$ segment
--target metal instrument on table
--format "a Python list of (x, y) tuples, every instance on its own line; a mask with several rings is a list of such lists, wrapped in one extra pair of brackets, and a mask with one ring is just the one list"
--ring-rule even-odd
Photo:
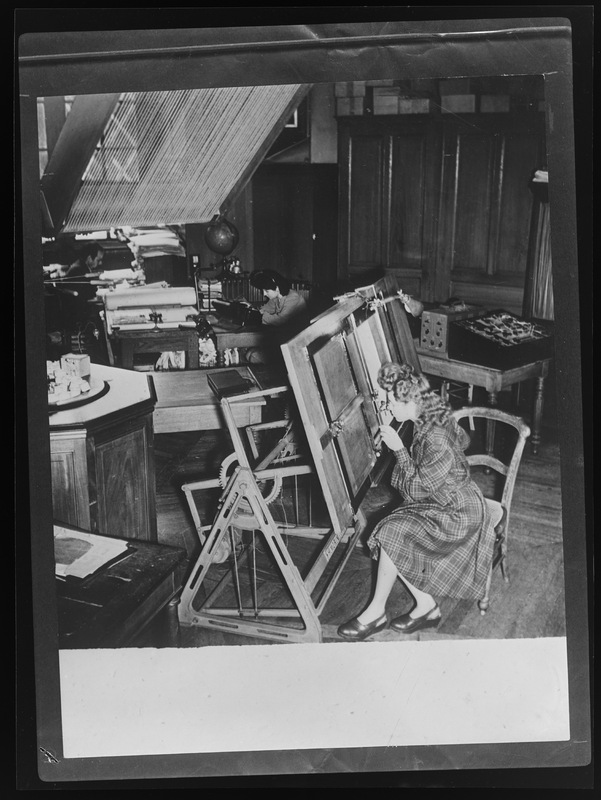
[(196, 318), (199, 314), (196, 304), (196, 290), (192, 287), (171, 287), (159, 288), (141, 287), (114, 291), (104, 295), (105, 317), (108, 336), (118, 331), (164, 330), (196, 327)]

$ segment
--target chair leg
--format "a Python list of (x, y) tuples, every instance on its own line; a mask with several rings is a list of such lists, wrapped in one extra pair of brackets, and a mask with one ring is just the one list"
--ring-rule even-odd
[(493, 570), (491, 565), (487, 578), (484, 597), (478, 601), (478, 606), (480, 610), (481, 615), (484, 615), (488, 609), (489, 605), (490, 589), (491, 588), (492, 574)]

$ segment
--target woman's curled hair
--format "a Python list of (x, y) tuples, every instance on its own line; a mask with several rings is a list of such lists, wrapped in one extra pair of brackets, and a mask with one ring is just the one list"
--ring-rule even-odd
[(377, 381), (380, 387), (391, 394), (396, 401), (403, 402), (415, 401), (420, 409), (419, 423), (424, 424), (445, 424), (451, 416), (451, 409), (448, 403), (442, 399), (436, 391), (432, 390), (428, 381), (424, 376), (416, 372), (411, 365), (388, 362), (382, 364), (378, 372)]

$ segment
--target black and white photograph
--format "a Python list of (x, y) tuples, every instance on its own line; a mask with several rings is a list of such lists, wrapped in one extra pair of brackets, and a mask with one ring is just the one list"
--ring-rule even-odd
[(276, 786), (591, 787), (591, 501), (587, 464), (592, 446), (587, 359), (591, 359), (592, 116), (592, 7), (427, 7), (316, 9), (15, 9), (15, 156), (17, 667), (17, 738), (24, 741), (19, 788), (178, 788)]

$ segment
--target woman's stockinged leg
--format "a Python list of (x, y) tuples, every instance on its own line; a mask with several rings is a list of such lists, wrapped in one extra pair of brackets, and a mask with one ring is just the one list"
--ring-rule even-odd
[[(411, 633), (425, 627), (435, 627), (439, 624), (441, 617), (437, 603), (431, 595), (413, 586), (400, 575), (390, 556), (380, 547), (374, 594), (369, 604), (360, 615), (339, 626), (338, 635), (342, 638), (352, 641), (361, 641), (389, 626), (402, 634)], [(414, 597), (415, 602), (411, 612), (389, 622), (386, 613), (386, 604), (397, 577), (401, 580)]]
[(417, 588), (407, 581), (398, 571), (394, 563), (384, 549), (380, 546), (376, 580), (376, 584), (373, 596), (369, 604), (357, 618), (361, 624), (368, 624), (381, 617), (385, 613), (386, 603), (394, 585), (395, 580), (399, 578), (414, 598), (415, 604), (410, 613), (410, 617), (420, 617), (429, 612), (437, 606), (436, 602), (430, 594)]
[(376, 584), (373, 597), (369, 604), (357, 618), (363, 624), (367, 624), (380, 617), (384, 614), (387, 600), (393, 587), (398, 574), (396, 567), (391, 559), (381, 546), (380, 546), (376, 580)]
[(400, 579), (412, 595), (416, 603), (409, 613), (410, 617), (414, 618), (421, 617), (436, 608), (437, 604), (432, 595), (417, 588), (407, 581), (405, 577), (399, 574)]

